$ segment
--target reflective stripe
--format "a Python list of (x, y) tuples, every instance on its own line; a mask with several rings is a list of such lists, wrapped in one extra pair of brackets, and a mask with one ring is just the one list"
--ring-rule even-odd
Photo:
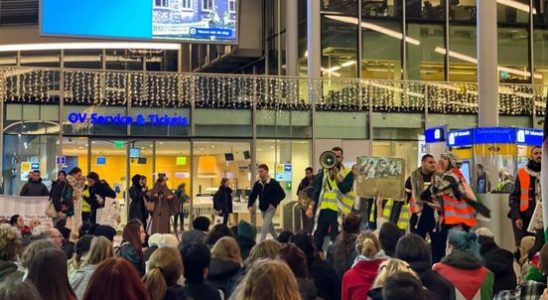
[(521, 168), (518, 172), (518, 177), (520, 184), (520, 204), (519, 208), (520, 212), (524, 212), (528, 210), (529, 206), (530, 196), (530, 184), (531, 178), (530, 176), (525, 169), (526, 168)]
[(376, 221), (375, 209), (376, 205), (375, 202), (373, 202), (371, 208), (370, 212), (369, 221), (370, 222), (372, 223)]
[(385, 204), (383, 211), (383, 217), (384, 217), (388, 219), (390, 218), (393, 207), (394, 200), (389, 198)]
[(465, 224), (470, 227), (475, 227), (477, 223), (475, 216), (475, 212), (474, 208), (465, 201), (460, 201), (455, 198), (448, 195), (443, 195), (443, 223), (447, 225)]
[(401, 210), (400, 213), (397, 223), (398, 228), (403, 229), (401, 230), (406, 230), (409, 224), (410, 216), (410, 208), (409, 204), (405, 204), (407, 205), (403, 205)]

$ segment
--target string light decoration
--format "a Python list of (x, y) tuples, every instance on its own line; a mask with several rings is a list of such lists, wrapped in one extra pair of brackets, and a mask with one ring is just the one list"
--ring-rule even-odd
[[(314, 79), (248, 75), (209, 74), (99, 70), (66, 69), (61, 72), (57, 69), (0, 67), (0, 94), (6, 102), (25, 103), (56, 103), (61, 95), (59, 78), (64, 77), (64, 100), (66, 104), (97, 106), (125, 106), (129, 103), (132, 107), (171, 108), (187, 107), (225, 109), (251, 109), (255, 104), (257, 109), (266, 111), (267, 121), (289, 118), (287, 112), (295, 110), (309, 111), (314, 102), (318, 111), (368, 111), (371, 105), (374, 112), (423, 112), (426, 105), (430, 113), (449, 114), (478, 114), (478, 88), (476, 83), (344, 79), (334, 78)], [(547, 86), (500, 84), (498, 110), (501, 115), (544, 115)]]

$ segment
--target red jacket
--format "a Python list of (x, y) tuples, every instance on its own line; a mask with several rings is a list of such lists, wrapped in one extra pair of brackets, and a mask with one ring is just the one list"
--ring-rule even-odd
[(342, 281), (341, 294), (341, 300), (367, 299), (367, 293), (371, 288), (376, 277), (377, 276), (380, 264), (385, 260), (379, 257), (379, 259), (369, 260), (362, 260), (344, 274)]

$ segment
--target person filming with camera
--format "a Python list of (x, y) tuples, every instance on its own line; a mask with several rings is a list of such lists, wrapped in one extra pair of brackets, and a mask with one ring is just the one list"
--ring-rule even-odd
[(306, 214), (309, 218), (313, 217), (315, 211), (314, 239), (316, 244), (316, 248), (319, 252), (323, 252), (323, 243), (326, 235), (329, 234), (332, 243), (334, 242), (339, 232), (339, 227), (343, 216), (349, 214), (351, 211), (355, 197), (353, 191), (354, 180), (358, 175), (358, 166), (353, 166), (352, 170), (344, 166), (343, 162), (344, 158), (343, 153), (343, 149), (339, 147), (335, 147), (330, 151), (323, 152), (320, 158), (320, 163), (322, 168), (315, 177), (314, 188), (312, 195), (313, 200), (308, 207)]

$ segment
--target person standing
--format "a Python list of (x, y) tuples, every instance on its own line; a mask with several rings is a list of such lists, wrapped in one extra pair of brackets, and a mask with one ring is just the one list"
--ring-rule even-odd
[(67, 175), (65, 171), (61, 170), (58, 174), (57, 180), (53, 182), (52, 187), (50, 193), (50, 198), (57, 213), (56, 217), (52, 219), (54, 226), (60, 219), (64, 218), (69, 217), (73, 215), (73, 203), (72, 198), (73, 190), (71, 186), (67, 183), (66, 179)]
[(190, 198), (190, 197), (186, 192), (186, 185), (185, 183), (181, 183), (177, 188), (175, 192), (176, 199), (178, 200), (178, 212), (175, 214), (174, 219), (174, 226), (175, 232), (177, 232), (178, 222), (178, 218), (180, 221), (180, 227), (179, 229), (181, 232), (184, 231), (184, 221), (185, 213), (184, 208), (185, 204), (189, 202)]
[(141, 175), (137, 174), (132, 177), (132, 185), (129, 189), (129, 196), (131, 200), (129, 214), (129, 220), (137, 219), (141, 221), (142, 224), (146, 224), (146, 221), (148, 217), (148, 213), (146, 209), (145, 204), (146, 188), (141, 185)]
[(248, 202), (248, 208), (251, 213), (255, 213), (255, 207), (254, 205), (258, 196), (259, 200), (259, 208), (261, 211), (263, 218), (263, 225), (261, 231), (260, 241), (264, 241), (268, 232), (270, 232), (274, 239), (277, 239), (277, 234), (273, 223), (273, 219), (275, 215), (278, 204), (284, 199), (286, 195), (279, 183), (268, 175), (269, 169), (266, 164), (259, 164), (258, 169), (259, 179), (255, 183), (250, 194)]
[(310, 203), (305, 200), (311, 199), (311, 195), (313, 190), (314, 177), (313, 168), (308, 166), (305, 170), (305, 177), (301, 181), (299, 185), (297, 190), (297, 194), (299, 202), (301, 208), (302, 226), (306, 232), (311, 233), (314, 225), (314, 220), (306, 216), (306, 211)]
[(217, 215), (221, 215), (223, 218), (223, 224), (227, 226), (228, 222), (229, 216), (233, 209), (232, 196), (233, 190), (229, 186), (229, 178), (222, 178), (221, 183), (218, 189), (213, 198), (214, 204), (214, 209)]
[(108, 184), (105, 180), (101, 180), (98, 174), (94, 172), (90, 172), (87, 177), (88, 184), (87, 189), (88, 189), (88, 193), (87, 197), (84, 197), (85, 205), (89, 211), (86, 215), (85, 221), (91, 222), (92, 224), (96, 224), (97, 214), (97, 209), (105, 207), (105, 198), (116, 198), (116, 194)]
[(477, 200), (466, 182), (462, 174), (458, 168), (458, 162), (455, 154), (448, 152), (443, 152), (437, 166), (437, 172), (434, 182), (429, 190), (425, 190), (421, 195), (422, 201), (430, 201), (434, 200), (434, 205), (441, 204), (441, 214), (437, 230), (436, 238), (432, 245), (432, 258), (434, 263), (439, 262), (445, 255), (447, 236), (450, 229), (459, 228), (467, 231), (471, 228), (476, 226), (477, 223), (475, 207), (471, 204)]
[(83, 192), (85, 188), (85, 177), (82, 176), (82, 171), (79, 167), (74, 167), (69, 173), (66, 179), (68, 184), (72, 187), (73, 191), (72, 196), (73, 209), (74, 209), (72, 218), (69, 217), (67, 220), (67, 228), (71, 228), (72, 232), (76, 234), (79, 232), (80, 227), (82, 224)]
[(20, 193), (20, 196), (29, 196), (33, 197), (38, 196), (49, 196), (49, 192), (46, 186), (42, 182), (41, 174), (39, 170), (35, 170), (29, 174), (28, 182), (24, 184)]
[(148, 199), (154, 203), (154, 209), (151, 214), (151, 234), (158, 233), (170, 233), (170, 218), (173, 210), (172, 207), (177, 204), (174, 201), (175, 194), (168, 188), (167, 183), (167, 178), (163, 177), (159, 177), (153, 187), (148, 193)]
[(490, 180), (488, 174), (484, 169), (484, 166), (481, 164), (477, 164), (477, 193), (487, 193), (491, 191), (491, 187)]
[(516, 245), (519, 246), (521, 239), (527, 234), (527, 230), (535, 209), (537, 201), (541, 201), (541, 178), (540, 176), (541, 168), (542, 148), (538, 147), (533, 147), (530, 153), (530, 158), (526, 166), (523, 167), (518, 171), (513, 190), (509, 197), (509, 202), (510, 210), (507, 216), (512, 219), (512, 224)]
[(434, 203), (431, 201), (423, 201), (420, 196), (425, 190), (429, 189), (432, 183), (436, 169), (436, 162), (433, 156), (429, 154), (425, 154), (421, 160), (421, 166), (412, 173), (407, 179), (405, 183), (405, 190), (410, 209), (411, 216), (410, 221), (410, 231), (419, 235), (424, 239), (428, 233), (432, 239), (434, 229), (436, 224), (435, 216), (435, 212), (431, 205)]
[(323, 169), (316, 175), (316, 179), (314, 183), (313, 200), (309, 206), (306, 213), (308, 217), (312, 217), (316, 210), (315, 216), (314, 239), (316, 244), (316, 248), (319, 252), (323, 252), (323, 245), (325, 236), (329, 233), (332, 242), (334, 242), (339, 232), (339, 227), (342, 222), (342, 216), (350, 214), (355, 197), (351, 194), (354, 183), (354, 176), (357, 176), (358, 170), (356, 165), (351, 170), (344, 166), (343, 162), (344, 158), (343, 148), (335, 147), (331, 149), (335, 154), (337, 161), (336, 165), (329, 169)]

